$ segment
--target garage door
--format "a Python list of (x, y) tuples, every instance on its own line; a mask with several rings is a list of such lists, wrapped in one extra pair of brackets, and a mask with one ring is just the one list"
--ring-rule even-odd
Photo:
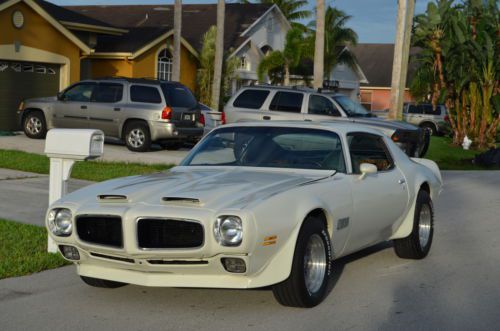
[(0, 130), (9, 131), (20, 129), (16, 120), (16, 112), (19, 105), (22, 100), (29, 98), (55, 96), (59, 90), (59, 81), (60, 69), (59, 65), (51, 64), (24, 62), (5, 61), (0, 59)]

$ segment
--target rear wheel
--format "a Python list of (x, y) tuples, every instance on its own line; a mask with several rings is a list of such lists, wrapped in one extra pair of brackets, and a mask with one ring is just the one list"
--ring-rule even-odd
[(83, 276), (80, 276), (83, 282), (84, 282), (88, 285), (95, 287), (104, 288), (117, 288), (122, 287), (127, 285), (129, 284), (119, 282), (101, 279)]
[(406, 238), (394, 240), (394, 248), (397, 255), (402, 258), (411, 259), (422, 259), (426, 257), (430, 250), (432, 242), (434, 229), (433, 206), (428, 192), (421, 190), (418, 194), (415, 211), (413, 228), (411, 234)]
[(426, 122), (427, 123), (423, 123), (419, 126), (425, 130), (427, 130), (430, 136), (437, 135), (437, 129), (435, 124)]
[(144, 152), (149, 150), (151, 146), (151, 138), (149, 128), (147, 124), (139, 121), (135, 121), (127, 124), (125, 131), (125, 142), (128, 149), (132, 151), (139, 152)]
[(331, 249), (329, 235), (323, 223), (320, 219), (313, 217), (309, 217), (304, 221), (298, 237), (295, 249), (291, 273), (288, 279), (273, 286), (273, 294), (279, 303), (286, 306), (299, 307), (312, 307), (318, 305), (324, 298), (327, 292), (327, 287), (331, 272)]
[(30, 138), (35, 139), (42, 139), (46, 137), (47, 128), (45, 118), (42, 112), (38, 111), (31, 111), (24, 117), (23, 124), (23, 130), (26, 135)]

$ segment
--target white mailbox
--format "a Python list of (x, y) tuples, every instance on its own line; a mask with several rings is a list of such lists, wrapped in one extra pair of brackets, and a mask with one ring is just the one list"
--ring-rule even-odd
[[(104, 142), (104, 134), (101, 130), (87, 129), (53, 129), (47, 132), (45, 147), (45, 153), (50, 159), (49, 206), (67, 193), (67, 182), (70, 177), (71, 171), (75, 161), (89, 160), (97, 158), (103, 154)], [(57, 247), (49, 236), (48, 243), (48, 252), (57, 252)]]
[(99, 130), (89, 129), (53, 129), (47, 132), (45, 147), (45, 154), (52, 158), (60, 158), (76, 160), (86, 160), (98, 158), (103, 154), (104, 136), (103, 132)]

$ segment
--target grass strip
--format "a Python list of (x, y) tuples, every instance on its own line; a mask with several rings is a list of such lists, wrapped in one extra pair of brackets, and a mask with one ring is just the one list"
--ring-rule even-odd
[[(85, 162), (76, 162), (71, 173), (71, 177), (74, 178), (92, 181), (102, 181), (115, 178), (134, 175), (144, 174), (162, 171), (170, 168), (174, 166), (173, 164), (148, 164), (134, 163), (116, 162), (94, 161), (89, 161)], [(4, 168), (42, 174), (49, 174), (49, 158), (43, 155), (13, 150), (0, 150), (0, 168)]]
[(45, 270), (61, 267), (70, 263), (65, 260), (58, 254), (52, 254), (47, 252), (47, 232), (45, 228), (33, 225), (19, 223), (2, 219), (0, 219), (0, 279), (27, 275)]

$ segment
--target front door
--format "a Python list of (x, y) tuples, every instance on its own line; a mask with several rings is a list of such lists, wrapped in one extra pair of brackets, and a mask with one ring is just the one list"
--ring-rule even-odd
[[(403, 173), (395, 165), (382, 137), (374, 134), (362, 133), (349, 133), (348, 138), (349, 149), (353, 171), (351, 177), (353, 204), (351, 239), (348, 245), (351, 251), (386, 240), (392, 235), (393, 225), (401, 219), (409, 201), (409, 196)], [(361, 163), (370, 163), (377, 166), (378, 172), (360, 179), (360, 167)]]
[(91, 105), (91, 100), (93, 91), (97, 84), (92, 82), (88, 82), (84, 83), (81, 83), (74, 85), (69, 88), (59, 97), (57, 102), (54, 105), (53, 122), (55, 127), (60, 128), (87, 128), (88, 126), (89, 109)]
[(303, 115), (306, 121), (318, 121), (339, 119), (341, 118), (341, 114), (337, 108), (330, 99), (320, 95), (311, 94), (309, 97), (308, 104), (307, 113)]

